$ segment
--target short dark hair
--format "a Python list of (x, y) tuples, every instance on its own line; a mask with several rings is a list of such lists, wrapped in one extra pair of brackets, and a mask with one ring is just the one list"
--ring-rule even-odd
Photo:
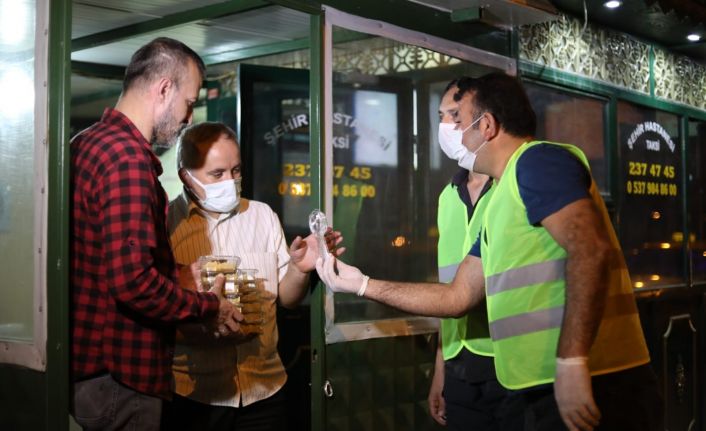
[(161, 76), (168, 76), (179, 86), (181, 77), (189, 61), (193, 61), (199, 70), (201, 79), (205, 78), (205, 64), (198, 54), (180, 41), (165, 37), (161, 37), (153, 40), (136, 51), (133, 55), (126, 69), (123, 85), (124, 92), (137, 83), (150, 81)]
[[(444, 90), (443, 94), (445, 95), (448, 91), (455, 87), (458, 87), (458, 83), (463, 80), (469, 79), (473, 79), (471, 78), (466, 76), (462, 76), (452, 80), (449, 82)], [(454, 97), (454, 98), (457, 102), (460, 98), (458, 100)]]
[(454, 100), (460, 101), (466, 93), (471, 94), (477, 111), (473, 113), (474, 119), (485, 112), (490, 113), (506, 133), (516, 137), (534, 136), (536, 129), (536, 115), (530, 103), (527, 95), (519, 79), (502, 73), (494, 72), (477, 78), (463, 77), (455, 84), (460, 90), (454, 95)]
[(177, 169), (195, 169), (200, 167), (204, 162), (203, 158), (210, 146), (222, 136), (224, 136), (238, 145), (236, 134), (231, 128), (224, 124), (219, 122), (203, 122), (189, 127), (184, 130), (178, 140), (177, 149)]

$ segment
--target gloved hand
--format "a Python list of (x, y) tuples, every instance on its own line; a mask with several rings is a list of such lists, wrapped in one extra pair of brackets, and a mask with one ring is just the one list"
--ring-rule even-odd
[[(324, 262), (320, 257), (316, 262), (316, 269), (322, 281), (333, 291), (339, 293), (356, 293), (361, 297), (367, 285), (368, 277), (364, 275), (358, 268), (348, 265), (337, 259), (332, 256)], [(334, 265), (339, 270), (337, 275), (334, 269)]]
[(557, 358), (556, 375), (554, 386), (554, 392), (561, 418), (570, 431), (591, 431), (598, 425), (601, 417), (600, 411), (594, 401), (592, 391), (591, 378), (587, 363), (587, 358), (583, 357), (575, 358)]

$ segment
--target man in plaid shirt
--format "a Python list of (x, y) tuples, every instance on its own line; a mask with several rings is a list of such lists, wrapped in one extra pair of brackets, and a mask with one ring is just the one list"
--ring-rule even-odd
[(171, 146), (181, 129), (191, 123), (193, 110), (205, 72), (204, 63), (194, 51), (174, 39), (158, 38), (139, 49), (133, 56), (127, 68), (121, 96), (115, 108), (105, 110), (101, 120), (75, 137), (71, 144), (72, 219), (71, 224), (72, 349), (71, 360), (74, 384), (73, 415), (85, 429), (159, 429), (162, 401), (171, 395), (171, 365), (176, 323), (206, 319), (209, 324), (217, 325), (220, 335), (238, 336), (241, 315), (222, 295), (212, 292), (195, 292), (179, 287), (176, 264), (170, 248), (166, 225), (167, 197), (158, 179), (163, 169), (151, 146)]

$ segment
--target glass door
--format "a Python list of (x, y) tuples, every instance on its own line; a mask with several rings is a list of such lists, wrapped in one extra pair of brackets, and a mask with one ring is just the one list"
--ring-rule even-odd
[[(349, 250), (342, 259), (375, 278), (403, 281), (437, 281), (436, 254), (436, 211), (438, 195), (456, 171), (456, 167), (442, 155), (437, 143), (438, 105), (446, 85), (450, 80), (464, 75), (478, 76), (493, 69), (515, 74), (515, 61), (508, 58), (384, 23), (350, 15), (331, 8), (325, 8), (323, 67), (325, 120), (323, 142), (324, 208), (336, 228), (344, 232)], [(413, 316), (353, 295), (335, 294), (326, 290), (324, 294), (324, 345), (321, 388), (321, 398), (312, 393), (315, 412), (317, 401), (322, 403), (323, 418), (322, 429), (355, 429), (383, 430), (433, 429), (437, 427), (427, 412), (426, 402), (436, 349), (437, 319)]]

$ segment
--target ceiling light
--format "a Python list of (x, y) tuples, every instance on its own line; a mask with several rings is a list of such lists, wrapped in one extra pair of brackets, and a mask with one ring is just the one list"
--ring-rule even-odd
[(617, 0), (612, 0), (610, 1), (606, 1), (604, 4), (605, 7), (612, 9), (616, 8), (620, 6), (621, 6), (622, 2)]
[(687, 39), (692, 42), (696, 42), (700, 40), (701, 38), (701, 36), (697, 34), (692, 33), (687, 36)]

